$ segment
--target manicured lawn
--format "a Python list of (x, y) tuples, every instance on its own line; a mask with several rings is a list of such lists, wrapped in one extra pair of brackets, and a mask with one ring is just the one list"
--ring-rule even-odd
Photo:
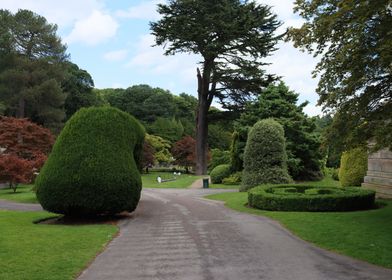
[(239, 189), (239, 185), (233, 185), (217, 184), (211, 184), (210, 183), (209, 188), (216, 189)]
[(226, 206), (235, 210), (252, 214), (266, 216), (278, 221), (295, 234), (302, 238), (319, 246), (328, 249), (382, 266), (392, 268), (392, 201), (378, 201), (386, 205), (380, 209), (366, 211), (322, 213), (310, 212), (283, 212), (265, 211), (246, 207), (247, 201), (247, 193), (241, 193), (226, 193), (207, 196), (206, 198), (224, 201)]
[(203, 176), (198, 176), (187, 174), (183, 174), (179, 176), (176, 176), (176, 180), (159, 183), (157, 181), (157, 177), (159, 176), (164, 180), (173, 179), (174, 177), (173, 173), (165, 172), (151, 172), (148, 174), (142, 174), (143, 189), (144, 188), (186, 188), (190, 186), (194, 181), (200, 178), (203, 178)]
[(4, 189), (0, 189), (0, 199), (9, 200), (17, 202), (26, 203), (38, 203), (35, 193), (32, 191), (33, 185), (19, 185), (15, 194), (13, 190), (8, 188)]
[(80, 225), (76, 226), (56, 225), (49, 225), (33, 224), (33, 221), (54, 215), (43, 212), (24, 212), (0, 211), (0, 279), (5, 280), (17, 280), (21, 279), (38, 280), (55, 280), (74, 279), (104, 247), (118, 231), (118, 227), (111, 225)]

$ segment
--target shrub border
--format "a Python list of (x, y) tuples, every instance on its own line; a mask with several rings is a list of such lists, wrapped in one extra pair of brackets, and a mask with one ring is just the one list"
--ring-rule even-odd
[[(317, 187), (307, 185), (287, 184), (280, 185), (264, 185), (253, 188), (248, 191), (248, 202), (250, 207), (252, 207), (264, 210), (281, 211), (346, 211), (363, 210), (373, 208), (375, 204), (375, 193), (373, 190), (363, 189), (356, 187), (337, 188), (340, 193), (324, 194), (317, 194), (307, 195), (304, 193), (298, 193), (276, 194), (267, 191), (273, 188), (290, 188), (292, 187), (304, 190)], [(320, 187), (320, 189), (332, 189), (328, 188)]]

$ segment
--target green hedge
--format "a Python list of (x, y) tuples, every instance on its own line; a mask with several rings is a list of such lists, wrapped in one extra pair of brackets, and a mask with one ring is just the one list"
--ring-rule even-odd
[(37, 197), (44, 209), (53, 212), (73, 216), (80, 216), (104, 214), (114, 214), (125, 210), (133, 211), (139, 202), (141, 189), (141, 177), (138, 169), (144, 136), (144, 129), (137, 120), (128, 114), (117, 109), (109, 107), (82, 109), (72, 116), (65, 126), (58, 138), (48, 159), (36, 180), (37, 192)]
[(222, 180), (230, 175), (231, 171), (231, 166), (228, 164), (217, 165), (210, 173), (211, 181), (214, 184), (222, 183)]
[(240, 185), (242, 180), (242, 172), (235, 172), (228, 177), (223, 179), (222, 182), (225, 185)]
[(366, 174), (367, 168), (367, 161), (368, 157), (366, 148), (360, 147), (344, 152), (341, 157), (341, 165), (339, 171), (339, 179), (343, 187), (354, 186), (360, 186)]
[(305, 185), (288, 184), (286, 185), (266, 185), (257, 187), (248, 191), (248, 200), (249, 206), (259, 209), (277, 211), (347, 211), (367, 209), (374, 207), (375, 195), (375, 191), (358, 188), (324, 188)]
[(292, 180), (288, 173), (287, 166), (287, 157), (285, 147), (285, 140), (283, 127), (277, 122), (272, 119), (266, 119), (257, 122), (251, 129), (249, 133), (244, 153), (244, 169), (242, 175), (242, 181), (240, 191), (244, 191), (261, 184), (279, 184), (290, 183)]

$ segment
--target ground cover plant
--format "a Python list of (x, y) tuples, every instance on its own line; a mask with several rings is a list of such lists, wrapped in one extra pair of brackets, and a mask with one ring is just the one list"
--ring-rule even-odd
[(265, 185), (254, 188), (248, 191), (248, 203), (250, 207), (266, 210), (285, 211), (350, 211), (355, 210), (370, 209), (374, 207), (375, 195), (375, 191), (351, 187), (344, 188), (324, 187), (315, 187), (304, 184), (288, 184), (286, 185)]
[(295, 234), (305, 240), (327, 249), (369, 262), (378, 265), (392, 269), (392, 223), (390, 218), (392, 215), (392, 201), (377, 201), (384, 206), (377, 209), (363, 211), (341, 212), (282, 212), (261, 210), (247, 207), (247, 193), (241, 192), (235, 192), (210, 195), (206, 198), (217, 200), (224, 201), (226, 206), (235, 210), (251, 214), (269, 217), (278, 221)]
[(58, 138), (48, 159), (36, 180), (37, 196), (38, 200), (44, 209), (51, 212), (73, 216), (82, 216), (104, 214), (114, 214), (124, 211), (133, 211), (139, 202), (142, 184), (139, 170), (144, 134), (144, 130), (138, 121), (127, 113), (111, 107), (92, 107), (79, 110), (67, 123)]
[(34, 224), (33, 222), (37, 220), (53, 216), (54, 215), (42, 212), (24, 212), (0, 211), (0, 226), (1, 230), (0, 241), (1, 246), (0, 255), (0, 279), (9, 280), (29, 279), (30, 280), (55, 280), (74, 279), (105, 246), (113, 237), (118, 231), (117, 227), (109, 224), (72, 226), (66, 225), (56, 225)]

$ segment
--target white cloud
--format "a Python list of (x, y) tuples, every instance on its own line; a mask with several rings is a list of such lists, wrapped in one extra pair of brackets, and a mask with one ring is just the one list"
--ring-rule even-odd
[(124, 60), (127, 56), (128, 54), (128, 50), (122, 49), (123, 50), (118, 50), (105, 53), (104, 55), (104, 59), (111, 62)]
[(141, 70), (152, 75), (172, 76), (171, 86), (178, 85), (188, 86), (191, 85), (193, 86), (195, 82), (197, 62), (200, 60), (198, 56), (185, 54), (177, 54), (173, 56), (167, 56), (163, 55), (164, 51), (161, 47), (151, 47), (154, 43), (154, 36), (149, 34), (148, 34), (141, 37), (137, 49), (138, 49), (136, 54), (129, 62), (126, 66), (129, 68), (136, 67)]
[(61, 27), (65, 27), (72, 26), (74, 22), (83, 18), (84, 18), (90, 14), (92, 10), (96, 9), (97, 10), (102, 9), (104, 5), (102, 0), (82, 0), (84, 1), (76, 0), (58, 1), (48, 0), (0, 0), (0, 9), (7, 9), (13, 12), (17, 12), (19, 8), (20, 9), (26, 9), (34, 11), (34, 12), (43, 16), (51, 23), (56, 23)]
[(65, 41), (70, 44), (71, 43), (80, 42), (92, 46), (106, 41), (111, 38), (115, 36), (119, 25), (110, 15), (98, 10), (94, 10), (88, 17), (81, 19), (76, 22), (74, 27), (70, 34), (65, 38)]
[(309, 116), (313, 116), (322, 115), (322, 108), (319, 106), (312, 104), (308, 104), (304, 109), (305, 114), (307, 114)]
[(148, 20), (156, 20), (160, 18), (160, 16), (158, 12), (157, 11), (157, 4), (163, 3), (166, 1), (162, 0), (155, 0), (151, 1), (144, 1), (139, 4), (135, 6), (131, 6), (129, 9), (125, 10), (120, 10), (116, 12), (116, 15), (121, 18), (139, 19)]

